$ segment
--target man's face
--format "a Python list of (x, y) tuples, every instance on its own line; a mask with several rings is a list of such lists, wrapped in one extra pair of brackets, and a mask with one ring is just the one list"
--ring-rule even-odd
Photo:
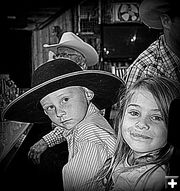
[(179, 48), (180, 46), (180, 16), (178, 16), (174, 18), (171, 25), (170, 35), (171, 37), (178, 46)]
[(86, 114), (88, 107), (88, 100), (85, 92), (83, 88), (81, 87), (75, 86), (71, 86), (73, 87), (69, 87), (58, 90), (49, 94), (43, 98), (42, 98), (40, 102), (44, 110), (46, 115), (48, 115), (52, 122), (57, 125), (60, 126), (64, 127), (66, 129), (71, 129), (76, 125), (83, 120)]
[(167, 38), (166, 41), (169, 45), (169, 43), (172, 44), (172, 47), (170, 48), (175, 47), (177, 49), (179, 49), (180, 45), (180, 16), (173, 16), (171, 17), (166, 14), (165, 14), (161, 16), (161, 19), (164, 30), (164, 33), (169, 35), (166, 35)]
[(72, 48), (61, 46), (62, 47), (59, 47), (53, 48), (52, 52), (54, 53), (53, 58), (54, 59), (63, 58), (67, 58), (73, 61), (80, 66), (83, 70), (88, 68), (87, 67), (86, 59), (83, 54), (76, 50)]

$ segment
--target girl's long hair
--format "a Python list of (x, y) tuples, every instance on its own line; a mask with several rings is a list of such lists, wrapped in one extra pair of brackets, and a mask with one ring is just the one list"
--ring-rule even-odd
[[(149, 77), (151, 78), (146, 77), (139, 80), (123, 94), (122, 95), (122, 91), (119, 97), (120, 106), (118, 115), (117, 115), (114, 127), (118, 135), (115, 150), (114, 156), (106, 161), (103, 167), (99, 170), (98, 174), (94, 177), (93, 182), (102, 182), (105, 186), (108, 191), (112, 185), (112, 175), (114, 171), (119, 164), (124, 162), (126, 158), (128, 153), (131, 152), (131, 148), (128, 145), (124, 140), (122, 136), (122, 132), (121, 132), (125, 111), (129, 102), (130, 102), (132, 97), (138, 89), (143, 89), (151, 92), (160, 110), (162, 116), (165, 123), (166, 127), (168, 127), (168, 113), (170, 104), (174, 98), (180, 97), (180, 84), (173, 80), (168, 79), (164, 77)], [(120, 169), (119, 173), (127, 171), (130, 169), (143, 166), (149, 164), (155, 164), (153, 168), (152, 168), (140, 177), (138, 181), (143, 177), (146, 182), (144, 184), (144, 188), (149, 176), (158, 168), (163, 165), (166, 165), (168, 168), (168, 162), (173, 152), (173, 146), (167, 143), (165, 147), (158, 150), (158, 154), (156, 151), (156, 157), (148, 162), (144, 162), (127, 168)], [(153, 155), (153, 152), (149, 152), (146, 157)], [(139, 183), (137, 182), (136, 186)]]

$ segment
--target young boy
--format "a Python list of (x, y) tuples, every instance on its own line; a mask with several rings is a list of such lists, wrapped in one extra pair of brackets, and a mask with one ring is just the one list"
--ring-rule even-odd
[(39, 163), (41, 154), (48, 148), (67, 140), (69, 153), (68, 162), (63, 168), (63, 178), (64, 190), (78, 190), (92, 178), (102, 166), (105, 160), (113, 155), (116, 138), (114, 131), (104, 117), (100, 114), (99, 110), (106, 108), (115, 103), (120, 89), (124, 90), (124, 82), (119, 78), (108, 72), (97, 70), (83, 70), (74, 62), (68, 59), (60, 59), (50, 61), (42, 65), (34, 71), (32, 82), (33, 87), (29, 90), (10, 103), (4, 111), (2, 116), (6, 119), (11, 120), (23, 121), (32, 123), (39, 122), (51, 121), (55, 124), (56, 128), (48, 134), (42, 137), (42, 139), (32, 146), (29, 152), (29, 157), (32, 158), (35, 163)]

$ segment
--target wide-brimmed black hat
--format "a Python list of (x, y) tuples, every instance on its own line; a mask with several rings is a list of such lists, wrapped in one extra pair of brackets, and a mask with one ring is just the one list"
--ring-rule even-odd
[(71, 86), (81, 86), (86, 87), (94, 92), (94, 97), (92, 101), (99, 109), (103, 109), (108, 107), (112, 105), (117, 102), (117, 98), (119, 91), (123, 90), (125, 87), (124, 81), (109, 72), (100, 70), (83, 70), (74, 62), (68, 59), (64, 59), (60, 58), (60, 59), (53, 60), (45, 63), (40, 66), (34, 71), (32, 79), (32, 88), (27, 91), (23, 94), (18, 97), (9, 104), (4, 110), (2, 114), (3, 119), (17, 121), (33, 123), (36, 122), (46, 122), (50, 120), (45, 114), (39, 103), (42, 98), (48, 94), (59, 89)]

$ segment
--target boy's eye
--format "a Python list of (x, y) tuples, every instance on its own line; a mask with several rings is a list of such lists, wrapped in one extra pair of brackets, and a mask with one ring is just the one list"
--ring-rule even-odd
[(61, 102), (62, 104), (67, 102), (69, 99), (70, 98), (66, 97), (62, 99)]
[(56, 108), (52, 105), (53, 106), (49, 106), (43, 109), (46, 111), (51, 111), (55, 109)]

